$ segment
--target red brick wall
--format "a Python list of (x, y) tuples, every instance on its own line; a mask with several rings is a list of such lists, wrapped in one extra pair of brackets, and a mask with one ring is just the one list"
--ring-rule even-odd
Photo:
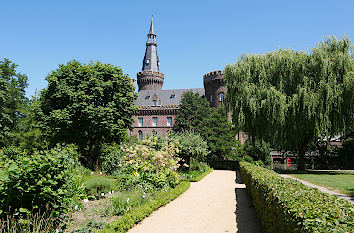
[[(144, 139), (146, 135), (152, 136), (153, 132), (154, 131), (164, 137), (168, 136), (167, 135), (167, 132), (171, 129), (175, 122), (175, 115), (153, 115), (149, 116), (133, 116), (135, 122), (133, 124), (134, 129), (128, 133), (132, 136), (137, 136), (138, 138), (138, 131), (142, 131)], [(167, 126), (167, 117), (171, 117), (172, 119), (172, 126)], [(143, 119), (143, 125), (142, 127), (138, 125), (138, 118), (139, 118), (142, 117)], [(157, 126), (153, 126), (153, 117), (157, 117)]]

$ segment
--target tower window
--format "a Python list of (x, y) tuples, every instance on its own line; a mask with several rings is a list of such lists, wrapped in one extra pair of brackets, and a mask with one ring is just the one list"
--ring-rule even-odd
[(219, 95), (219, 99), (221, 103), (224, 99), (224, 93), (221, 92)]
[(138, 120), (138, 126), (141, 127), (143, 126), (143, 117), (139, 117)]
[(143, 135), (142, 131), (139, 130), (138, 133), (138, 138), (139, 140), (143, 140)]
[(174, 99), (175, 98), (175, 94), (172, 94), (170, 97), (170, 99)]
[(149, 95), (144, 98), (146, 99), (150, 99), (150, 96)]
[(156, 117), (151, 118), (153, 119), (153, 126), (157, 126), (157, 117)]
[(172, 117), (167, 117), (167, 126), (172, 126)]
[(157, 106), (157, 101), (155, 100), (153, 100), (153, 106)]
[(210, 97), (210, 101), (212, 104), (213, 100), (213, 95), (211, 95)]

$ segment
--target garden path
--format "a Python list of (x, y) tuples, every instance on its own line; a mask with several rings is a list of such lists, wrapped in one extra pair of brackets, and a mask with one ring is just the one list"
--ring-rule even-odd
[(353, 203), (354, 203), (354, 197), (351, 197), (345, 194), (340, 193), (333, 191), (330, 190), (324, 187), (316, 185), (306, 181), (298, 179), (289, 175), (281, 174), (279, 174), (283, 177), (287, 178), (291, 178), (299, 181), (305, 185), (313, 187), (318, 189), (322, 192), (327, 193), (329, 194), (339, 196), (337, 197), (345, 199)]
[[(188, 190), (179, 197), (165, 206), (158, 209), (140, 223), (134, 226), (128, 233), (199, 233), (238, 232), (260, 232), (259, 224), (257, 224), (258, 219), (255, 216), (254, 208), (248, 204), (246, 191), (244, 185), (236, 182), (236, 173), (232, 171), (215, 170), (199, 182), (193, 182)], [(236, 202), (242, 200), (242, 205)]]

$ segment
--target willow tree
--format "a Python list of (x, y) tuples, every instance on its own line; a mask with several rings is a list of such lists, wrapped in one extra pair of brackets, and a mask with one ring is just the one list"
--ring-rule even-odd
[(348, 38), (337, 40), (334, 36), (327, 40), (319, 43), (317, 47), (308, 52), (289, 50), (280, 50), (260, 55), (246, 55), (239, 58), (235, 64), (226, 66), (224, 74), (228, 90), (227, 100), (230, 108), (233, 112), (233, 118), (251, 138), (262, 138), (287, 150), (293, 150), (298, 152), (298, 169), (304, 169), (304, 158), (307, 146), (312, 140), (321, 140), (336, 135), (341, 134), (353, 117), (354, 107), (354, 66), (352, 50), (353, 46)]

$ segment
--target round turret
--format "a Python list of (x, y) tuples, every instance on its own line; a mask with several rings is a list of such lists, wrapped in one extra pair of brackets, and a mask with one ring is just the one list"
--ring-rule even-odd
[(217, 71), (213, 71), (208, 73), (203, 76), (203, 80), (205, 92), (205, 96), (210, 103), (211, 107), (219, 107), (224, 100), (225, 96), (227, 90), (225, 85), (224, 82), (223, 72), (219, 70)]
[(164, 78), (164, 74), (160, 72), (148, 71), (142, 71), (137, 73), (137, 77), (138, 91), (143, 90), (161, 90), (163, 85)]

